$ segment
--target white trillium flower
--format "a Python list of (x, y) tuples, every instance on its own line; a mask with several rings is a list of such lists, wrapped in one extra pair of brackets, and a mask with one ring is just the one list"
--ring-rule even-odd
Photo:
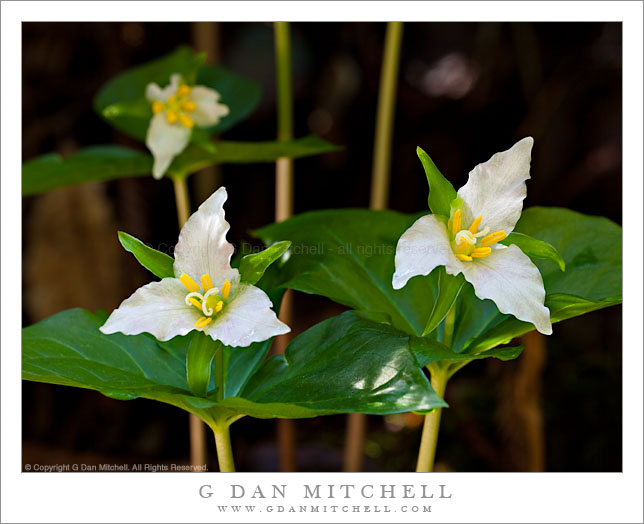
[(434, 215), (426, 215), (417, 220), (399, 239), (395, 256), (395, 271), (392, 282), (394, 289), (400, 289), (414, 276), (427, 275), (438, 266), (444, 266), (449, 275), (463, 274), (466, 280), (472, 284), (478, 298), (492, 300), (501, 312), (531, 323), (543, 334), (552, 334), (552, 329), (548, 307), (544, 307), (545, 291), (540, 272), (530, 259), (515, 245), (506, 246), (497, 244), (511, 233), (520, 217), (526, 192), (526, 180), (530, 178), (529, 171), (533, 139), (529, 137), (518, 142), (509, 150), (493, 155), (490, 160), (475, 167), (469, 174), (468, 182), (458, 190), (458, 209), (453, 209), (447, 225)]
[(218, 124), (221, 117), (229, 115), (229, 107), (219, 103), (220, 95), (217, 91), (204, 86), (189, 86), (181, 82), (181, 74), (173, 74), (170, 79), (170, 84), (164, 88), (160, 88), (156, 83), (149, 83), (146, 89), (146, 98), (151, 102), (154, 115), (149, 126), (146, 139), (146, 144), (154, 156), (153, 176), (157, 179), (161, 178), (171, 163), (173, 158), (184, 150), (189, 142), (193, 126), (208, 127)]
[(289, 327), (277, 318), (269, 298), (262, 290), (252, 285), (241, 282), (239, 271), (229, 265), (234, 248), (225, 238), (230, 226), (225, 219), (223, 205), (227, 198), (226, 189), (221, 187), (203, 203), (187, 221), (182, 229), (175, 249), (174, 278), (164, 278), (141, 287), (115, 310), (100, 329), (105, 334), (120, 332), (129, 336), (147, 332), (163, 342), (196, 329), (228, 346), (243, 347), (290, 331)]

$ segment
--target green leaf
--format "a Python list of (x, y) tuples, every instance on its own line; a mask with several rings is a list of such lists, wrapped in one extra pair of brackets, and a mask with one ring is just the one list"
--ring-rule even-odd
[[(229, 348), (226, 398), (219, 403), (212, 395), (201, 397), (191, 392), (187, 378), (186, 351), (194, 334), (159, 343), (150, 335), (125, 336), (121, 334), (105, 335), (98, 330), (107, 317), (78, 309), (62, 312), (23, 330), (23, 379), (93, 389), (117, 399), (146, 398), (165, 402), (191, 412), (210, 424), (223, 418), (231, 421), (245, 415), (261, 417), (305, 417), (336, 413), (359, 412), (378, 414), (428, 410), (446, 405), (432, 390), (409, 349), (409, 341), (406, 335), (389, 327), (362, 319), (350, 312), (323, 322), (294, 339), (283, 356), (276, 356), (261, 364), (270, 343), (253, 344), (248, 348)], [(205, 380), (201, 380), (199, 389), (202, 393)]]
[(96, 182), (134, 176), (151, 175), (152, 169), (152, 159), (150, 155), (123, 147), (101, 145), (80, 150), (75, 153), (64, 158), (57, 154), (49, 154), (30, 160), (22, 165), (22, 192), (23, 196), (43, 193), (57, 188), (81, 184), (88, 182)]
[(136, 238), (124, 232), (118, 231), (118, 237), (120, 242), (124, 249), (134, 255), (139, 263), (159, 278), (175, 277), (173, 268), (174, 259), (166, 254), (156, 250), (146, 245)]
[(467, 354), (454, 352), (444, 345), (431, 339), (420, 337), (410, 337), (410, 347), (412, 352), (416, 358), (418, 365), (422, 367), (437, 361), (469, 361), (473, 360), (493, 357), (502, 360), (509, 360), (517, 358), (523, 350), (523, 346), (497, 348), (488, 350), (481, 350), (477, 352)]
[(281, 241), (272, 245), (261, 252), (247, 255), (241, 259), (239, 269), (242, 281), (253, 284), (260, 280), (267, 268), (274, 262), (282, 256), (291, 245), (291, 241)]
[(432, 160), (422, 148), (417, 147), (417, 154), (422, 163), (428, 181), (429, 187), (428, 205), (432, 213), (449, 217), (450, 215), (450, 203), (458, 196), (452, 185), (440, 172)]
[(183, 176), (191, 174), (205, 167), (216, 164), (274, 162), (280, 157), (297, 158), (316, 155), (339, 150), (341, 148), (313, 135), (302, 138), (286, 141), (246, 142), (220, 141), (214, 142), (214, 149), (200, 144), (194, 143), (188, 146), (180, 155), (176, 157), (168, 170), (168, 173)]
[[(151, 155), (123, 147), (102, 145), (80, 150), (64, 158), (56, 154), (48, 154), (31, 160), (22, 165), (22, 196), (37, 194), (55, 189), (84, 183), (105, 181), (136, 176), (151, 176), (153, 160)], [(187, 176), (207, 166), (226, 163), (245, 163), (272, 162), (281, 157), (297, 158), (335, 151), (341, 148), (312, 135), (291, 141), (239, 142), (223, 141), (193, 144), (175, 158), (168, 171), (169, 175)]]
[(208, 391), (212, 372), (212, 365), (214, 357), (217, 351), (223, 351), (222, 343), (214, 341), (210, 336), (200, 332), (196, 332), (192, 337), (188, 347), (186, 358), (186, 372), (187, 382), (191, 391), (197, 396), (201, 397), (205, 397)]
[(427, 321), (423, 334), (424, 336), (434, 331), (443, 320), (453, 306), (465, 282), (465, 280), (462, 274), (456, 276), (448, 275), (443, 266), (437, 269), (439, 274), (438, 281), (438, 294), (431, 313)]
[(515, 231), (499, 243), (506, 245), (515, 245), (520, 248), (522, 252), (531, 258), (536, 258), (550, 260), (557, 264), (561, 271), (565, 271), (565, 261), (552, 245), (544, 241), (533, 238), (523, 233), (519, 233)]
[(421, 335), (433, 307), (437, 285), (437, 271), (426, 277), (416, 277), (410, 280), (402, 290), (394, 290), (392, 286), (395, 250), (398, 240), (405, 230), (417, 219), (418, 215), (405, 215), (389, 211), (354, 210), (326, 210), (301, 214), (280, 223), (272, 224), (254, 232), (267, 245), (288, 238), (292, 243), (287, 261), (279, 267), (273, 266), (266, 273), (272, 277), (271, 283), (276, 287), (281, 285), (309, 293), (321, 295), (354, 309), (375, 314), (386, 314), (391, 320), (391, 325), (409, 334)]

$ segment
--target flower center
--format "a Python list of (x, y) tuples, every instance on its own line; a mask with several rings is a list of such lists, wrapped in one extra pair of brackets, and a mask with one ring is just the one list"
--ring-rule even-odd
[(469, 262), (476, 258), (483, 258), (491, 255), (491, 246), (502, 240), (507, 236), (504, 231), (498, 231), (489, 235), (489, 227), (484, 228), (481, 232), (477, 232), (482, 220), (482, 216), (476, 218), (468, 229), (461, 229), (461, 210), (457, 208), (452, 219), (451, 230), (452, 240), (451, 245), (456, 257), (460, 260)]
[(198, 329), (202, 329), (213, 320), (213, 318), (222, 311), (229, 296), (231, 288), (231, 284), (227, 278), (223, 284), (221, 290), (213, 286), (210, 276), (205, 273), (201, 278), (201, 288), (188, 274), (182, 274), (180, 280), (189, 292), (185, 298), (186, 305), (192, 305), (201, 311), (203, 314), (197, 321), (195, 325)]
[(184, 84), (179, 87), (174, 95), (170, 96), (166, 102), (159, 101), (155, 101), (152, 106), (153, 113), (157, 114), (165, 111), (166, 119), (168, 123), (173, 124), (177, 122), (185, 127), (191, 129), (194, 125), (194, 120), (187, 114), (196, 110), (196, 106), (195, 101), (185, 99), (191, 93), (191, 88)]

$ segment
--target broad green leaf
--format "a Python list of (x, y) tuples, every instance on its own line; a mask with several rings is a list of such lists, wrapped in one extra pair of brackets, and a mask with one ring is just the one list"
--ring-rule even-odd
[[(276, 356), (257, 367), (257, 356), (248, 354), (253, 348), (229, 348), (227, 381), (236, 384), (226, 391), (229, 396), (218, 403), (211, 393), (201, 398), (191, 392), (187, 381), (186, 354), (192, 335), (160, 343), (147, 334), (128, 336), (119, 334), (103, 335), (99, 330), (106, 317), (78, 309), (63, 312), (23, 330), (23, 379), (93, 389), (115, 398), (128, 399), (139, 397), (162, 401), (190, 411), (209, 423), (225, 418), (230, 421), (245, 415), (261, 417), (305, 417), (336, 413), (359, 412), (379, 414), (403, 412), (412, 410), (426, 411), (446, 404), (434, 393), (411, 353), (407, 336), (389, 327), (362, 319), (350, 312), (317, 325), (293, 340), (283, 356)], [(242, 369), (236, 377), (232, 369), (249, 366), (258, 370), (249, 378)], [(263, 359), (269, 344), (260, 344), (258, 354)]]
[[(281, 404), (284, 416), (296, 416), (300, 409), (308, 410), (311, 414), (318, 410), (325, 413), (360, 412), (375, 414), (411, 411), (424, 411), (447, 405), (431, 389), (409, 350), (409, 336), (388, 326), (371, 322), (349, 311), (318, 324), (293, 340), (283, 356), (277, 355), (268, 360), (252, 378), (244, 390), (242, 397), (257, 404), (253, 416), (263, 417), (262, 406), (266, 402), (271, 406), (266, 415)], [(225, 406), (233, 405), (225, 402)]]
[(421, 367), (437, 361), (469, 361), (473, 360), (493, 357), (502, 360), (510, 360), (518, 357), (523, 350), (523, 346), (497, 348), (488, 350), (481, 350), (478, 352), (465, 354), (453, 352), (446, 346), (431, 339), (420, 337), (410, 337), (410, 347), (418, 363)]
[(253, 284), (260, 280), (267, 268), (274, 262), (282, 256), (291, 245), (291, 241), (281, 241), (272, 245), (261, 252), (247, 255), (241, 259), (239, 269), (242, 281)]
[(424, 336), (434, 331), (443, 320), (454, 304), (465, 282), (464, 277), (460, 274), (456, 276), (448, 275), (443, 266), (437, 269), (439, 274), (438, 281), (438, 294), (431, 313), (427, 321), (423, 334)]
[(205, 167), (216, 164), (273, 162), (281, 157), (297, 158), (316, 155), (339, 150), (341, 148), (313, 135), (302, 138), (286, 141), (246, 142), (220, 141), (214, 142), (214, 149), (195, 143), (191, 144), (178, 156), (174, 160), (167, 173), (183, 176), (191, 174)]
[(520, 248), (522, 252), (531, 258), (536, 258), (550, 260), (557, 264), (561, 271), (565, 271), (565, 261), (553, 246), (546, 242), (515, 231), (499, 243), (506, 245), (515, 245)]
[(207, 395), (211, 379), (213, 359), (217, 351), (223, 351), (223, 346), (204, 333), (198, 332), (193, 335), (188, 347), (186, 358), (186, 375), (188, 384), (190, 389), (196, 396), (203, 397)]
[(145, 153), (118, 146), (101, 145), (80, 150), (75, 153), (64, 158), (57, 154), (49, 154), (30, 160), (22, 165), (22, 194), (25, 196), (42, 193), (58, 188), (92, 182), (96, 182), (134, 176), (151, 175), (152, 167), (152, 157)]
[(440, 172), (432, 160), (422, 148), (417, 147), (417, 154), (422, 163), (428, 181), (429, 187), (428, 205), (430, 210), (435, 214), (450, 217), (450, 208), (451, 202), (458, 196), (452, 185)]
[(354, 309), (370, 313), (389, 315), (391, 325), (409, 334), (421, 335), (433, 307), (437, 284), (437, 271), (426, 277), (416, 277), (410, 280), (402, 290), (394, 290), (392, 286), (395, 250), (399, 237), (417, 219), (418, 215), (405, 215), (390, 211), (354, 210), (330, 210), (305, 213), (279, 223), (269, 225), (254, 232), (267, 245), (288, 238), (292, 243), (287, 261), (277, 269), (274, 265), (268, 271), (275, 286), (281, 285), (309, 293), (321, 295)]
[(168, 255), (152, 248), (146, 245), (136, 238), (124, 232), (118, 231), (118, 237), (120, 242), (124, 249), (134, 255), (139, 263), (159, 278), (174, 277), (173, 265), (174, 259)]
[[(136, 176), (151, 176), (153, 160), (151, 155), (119, 146), (108, 146), (102, 145), (80, 150), (64, 158), (56, 154), (50, 154), (35, 158), (22, 165), (22, 196), (37, 194), (63, 187), (85, 183), (105, 181)], [(335, 151), (341, 149), (313, 135), (289, 141), (243, 142), (223, 141), (193, 144), (175, 158), (168, 171), (169, 175), (187, 176), (207, 166), (226, 163), (245, 163), (272, 162), (281, 157), (297, 158)]]

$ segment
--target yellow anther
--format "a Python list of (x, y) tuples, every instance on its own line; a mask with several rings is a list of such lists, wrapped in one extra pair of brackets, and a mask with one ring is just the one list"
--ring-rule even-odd
[(490, 246), (502, 240), (507, 236), (504, 231), (498, 231), (486, 236), (481, 239), (481, 247), (485, 247)]
[(482, 216), (479, 216), (479, 217), (475, 219), (469, 229), (469, 231), (473, 234), (477, 233), (477, 231), (482, 219)]
[(455, 255), (459, 260), (466, 261), (472, 261), (472, 258), (473, 257), (462, 254), (457, 254)]
[(227, 278), (222, 286), (221, 293), (224, 299), (227, 299), (229, 295), (231, 287), (231, 285), (228, 279)]
[(202, 304), (196, 299), (192, 297), (188, 299), (197, 309), (201, 310), (202, 308)]
[(195, 324), (195, 326), (199, 329), (203, 328), (204, 327), (212, 321), (212, 318), (206, 317), (201, 317)]
[(176, 92), (176, 96), (182, 97), (187, 95), (191, 92), (191, 88), (189, 86), (185, 85), (181, 85)]
[(180, 276), (180, 280), (188, 290), (188, 291), (193, 292), (199, 291), (200, 289), (199, 285), (188, 275), (184, 273)]
[(169, 110), (166, 114), (166, 119), (168, 123), (173, 124), (177, 121), (178, 117), (177, 113), (175, 111)]
[(454, 214), (453, 219), (452, 229), (453, 235), (456, 235), (461, 229), (461, 210), (457, 209)]
[(196, 107), (196, 106), (195, 102), (188, 100), (183, 102), (182, 101), (181, 108), (185, 111), (190, 112), (195, 111)]
[(172, 104), (176, 102), (176, 97), (177, 96), (173, 95), (169, 97), (167, 101), (168, 104)]
[(221, 311), (223, 307), (223, 301), (219, 300), (221, 301), (218, 301), (215, 307), (215, 312), (217, 312), (217, 313)]
[(473, 250), (471, 254), (471, 257), (476, 258), (483, 258), (489, 256), (491, 253), (491, 248), (489, 247), (481, 247)]
[(201, 278), (201, 285), (204, 291), (207, 291), (213, 287), (213, 285), (210, 277), (208, 274), (204, 274)]
[(191, 117), (184, 113), (179, 114), (179, 120), (181, 124), (185, 127), (190, 129), (194, 126), (194, 122)]
[(152, 110), (154, 114), (157, 114), (163, 111), (165, 107), (163, 103), (159, 101), (155, 101), (152, 106)]

